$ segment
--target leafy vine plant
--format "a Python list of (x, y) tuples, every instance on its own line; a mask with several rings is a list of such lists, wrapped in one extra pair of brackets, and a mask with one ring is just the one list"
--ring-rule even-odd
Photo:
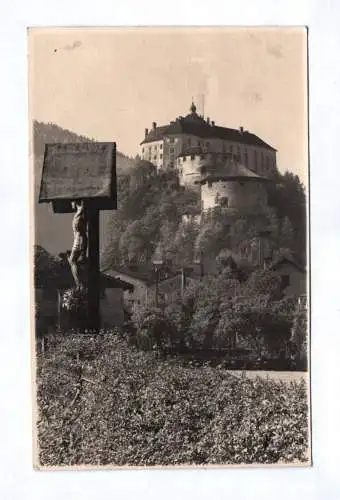
[(80, 289), (72, 288), (67, 290), (63, 293), (62, 300), (62, 308), (70, 312), (78, 312), (83, 311), (86, 306), (87, 300), (87, 293), (85, 289)]

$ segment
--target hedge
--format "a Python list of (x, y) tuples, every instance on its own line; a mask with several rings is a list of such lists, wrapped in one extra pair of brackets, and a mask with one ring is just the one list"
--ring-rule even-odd
[(177, 361), (158, 359), (154, 353), (139, 351), (117, 335), (108, 333), (94, 337), (75, 335), (50, 338), (45, 354), (38, 355), (37, 383), (39, 456), (41, 465), (119, 465), (234, 464), (264, 464), (302, 462), (307, 461), (308, 435), (308, 414), (306, 383), (285, 383), (263, 378), (249, 379), (245, 377), (240, 378), (218, 367), (204, 366), (185, 366)]

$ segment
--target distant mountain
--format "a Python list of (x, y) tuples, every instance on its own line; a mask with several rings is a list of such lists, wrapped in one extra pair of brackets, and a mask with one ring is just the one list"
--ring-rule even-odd
[[(72, 241), (71, 214), (54, 214), (52, 208), (49, 204), (39, 204), (38, 200), (42, 169), (44, 149), (46, 143), (60, 142), (64, 143), (75, 142), (97, 142), (93, 139), (82, 136), (51, 123), (42, 123), (34, 120), (33, 125), (34, 183), (34, 206), (35, 244), (40, 245), (53, 255), (63, 252), (72, 247)], [(117, 151), (117, 175), (126, 173), (136, 165), (134, 160)], [(107, 212), (101, 212), (101, 225), (102, 231), (104, 231), (108, 214)]]

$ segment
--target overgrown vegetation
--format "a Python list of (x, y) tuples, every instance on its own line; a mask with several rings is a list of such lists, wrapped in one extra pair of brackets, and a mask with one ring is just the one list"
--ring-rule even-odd
[(178, 299), (162, 308), (139, 306), (132, 318), (136, 329), (135, 345), (145, 350), (157, 348), (161, 350), (170, 350), (180, 352), (199, 350), (207, 353), (212, 350), (225, 352), (226, 357), (231, 357), (231, 351), (236, 354), (235, 349), (242, 350), (244, 361), (276, 360), (287, 368), (298, 367), (306, 370), (307, 356), (307, 311), (298, 309), (296, 299), (282, 297), (280, 290), (280, 278), (269, 270), (255, 270), (247, 279), (240, 279), (236, 270), (223, 269), (218, 276), (208, 275), (201, 281), (194, 283), (186, 289), (184, 295), (179, 295)]
[(202, 367), (185, 366), (177, 360), (159, 360), (155, 353), (139, 351), (131, 346), (117, 334), (108, 332), (99, 336), (73, 335), (49, 337), (44, 355), (37, 356), (37, 383), (39, 456), (41, 465), (149, 465), (212, 464), (265, 464), (302, 462), (307, 460), (308, 438), (308, 406), (305, 382), (277, 382), (269, 379), (238, 377), (224, 370), (206, 365)]
[(263, 214), (241, 213), (235, 215), (227, 214), (222, 209), (217, 208), (204, 218), (199, 226), (194, 220), (183, 223), (182, 215), (198, 215), (200, 211), (199, 191), (179, 186), (176, 171), (172, 170), (159, 171), (148, 161), (137, 161), (135, 166), (127, 175), (119, 177), (118, 194), (118, 211), (112, 214), (106, 228), (105, 247), (102, 257), (103, 265), (108, 266), (120, 263), (138, 263), (150, 261), (156, 249), (161, 249), (164, 259), (176, 263), (192, 262), (195, 252), (213, 258), (217, 257), (222, 250), (227, 249), (242, 258), (249, 256), (252, 251), (253, 238), (260, 231), (269, 231), (269, 254), (273, 256), (281, 254), (291, 254), (301, 265), (305, 265), (306, 241), (306, 199), (304, 187), (297, 176), (289, 173), (279, 174), (269, 189), (269, 206)]

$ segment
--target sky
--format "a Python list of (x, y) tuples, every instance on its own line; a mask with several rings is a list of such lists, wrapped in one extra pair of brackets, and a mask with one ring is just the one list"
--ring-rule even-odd
[(137, 155), (139, 143), (143, 140), (145, 128), (151, 128), (153, 121), (162, 126), (179, 116), (187, 114), (193, 97), (199, 111), (219, 125), (233, 128), (244, 127), (277, 149), (277, 164), (281, 172), (288, 170), (297, 174), (306, 186), (308, 177), (307, 64), (307, 34), (303, 28), (130, 28), (105, 29), (36, 29), (29, 31), (29, 96), (30, 118), (43, 122), (51, 122), (75, 132), (100, 141), (116, 141), (118, 151), (130, 156)]

